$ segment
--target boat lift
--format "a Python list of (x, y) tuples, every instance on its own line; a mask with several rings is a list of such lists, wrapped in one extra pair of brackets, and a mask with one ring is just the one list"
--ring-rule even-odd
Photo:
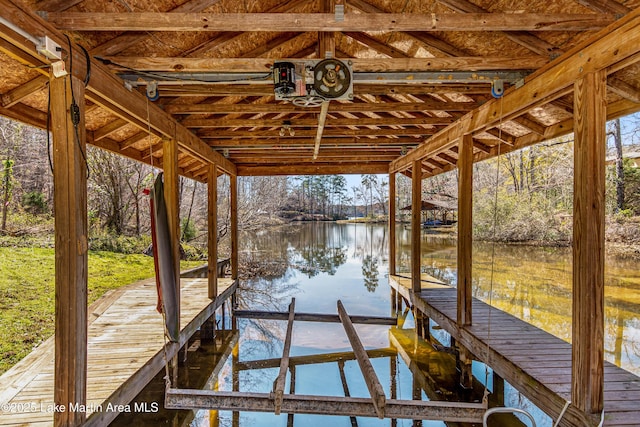
[[(369, 391), (370, 398), (284, 394), (286, 374), (289, 367), (289, 353), (293, 326), (295, 318), (295, 299), (292, 299), (287, 316), (287, 328), (279, 373), (274, 382), (273, 389), (270, 393), (230, 392), (173, 388), (168, 380), (164, 406), (168, 409), (196, 409), (265, 412), (296, 414), (307, 414), (372, 417), (396, 419), (437, 420), (448, 422), (481, 423), (487, 408), (486, 399), (481, 403), (408, 400), (388, 399), (353, 325), (354, 321), (348, 314), (341, 301), (337, 302), (338, 316), (348, 337)], [(325, 321), (335, 321), (335, 316), (328, 315)]]

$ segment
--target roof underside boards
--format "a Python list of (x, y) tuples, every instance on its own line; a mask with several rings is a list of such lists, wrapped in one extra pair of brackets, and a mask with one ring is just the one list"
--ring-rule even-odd
[[(573, 127), (573, 84), (583, 66), (608, 70), (608, 116), (614, 117), (640, 110), (639, 55), (635, 19), (640, 0), (562, 0), (551, 2), (532, 0), (315, 0), (245, 0), (120, 0), (116, 2), (100, 0), (0, 0), (3, 12), (0, 27), (0, 114), (44, 128), (46, 124), (49, 68), (34, 68), (52, 62), (37, 52), (33, 39), (46, 35), (61, 46), (69, 69), (68, 52), (72, 46), (74, 74), (84, 79), (87, 71), (85, 49), (92, 64), (86, 99), (88, 143), (161, 168), (163, 138), (175, 139), (180, 145), (179, 173), (205, 182), (209, 163), (217, 163), (224, 172), (242, 175), (409, 172), (413, 160), (422, 159), (422, 175), (429, 176), (456, 168), (460, 136), (472, 133), (476, 161), (570, 132)], [(332, 57), (351, 67), (352, 96), (330, 100), (324, 115), (319, 101), (306, 106), (275, 98), (272, 71), (273, 62), (313, 63)], [(607, 39), (603, 50), (587, 49), (589, 61), (579, 62), (579, 47), (623, 25), (624, 20), (630, 21), (619, 36)], [(505, 85), (505, 97), (496, 100), (492, 95), (492, 82), (498, 79)]]

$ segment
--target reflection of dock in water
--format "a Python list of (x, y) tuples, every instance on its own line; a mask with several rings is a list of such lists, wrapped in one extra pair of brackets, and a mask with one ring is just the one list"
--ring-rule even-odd
[[(432, 336), (429, 342), (418, 335), (414, 329), (406, 329), (390, 328), (389, 333), (390, 345), (397, 353), (412, 374), (414, 399), (419, 399), (422, 390), (430, 401), (443, 401), (481, 402), (484, 392), (484, 385), (474, 378), (470, 389), (463, 388), (461, 384), (461, 373), (458, 367), (454, 356), (451, 351), (443, 351), (435, 348), (434, 344), (441, 346)], [(498, 414), (491, 417), (491, 427), (507, 427), (526, 426), (518, 418), (511, 414)], [(495, 401), (503, 398), (495, 387), (493, 393), (489, 395), (489, 406), (496, 406)], [(447, 427), (454, 427), (474, 424), (447, 422)], [(502, 385), (502, 380), (494, 376), (494, 385)]]
[[(592, 418), (586, 419), (584, 414), (572, 404), (567, 404), (571, 395), (572, 349), (570, 344), (538, 328), (477, 299), (472, 299), (473, 312), (476, 320), (471, 326), (459, 326), (456, 321), (457, 297), (456, 288), (427, 281), (423, 282), (419, 292), (411, 291), (411, 280), (403, 277), (390, 276), (390, 283), (394, 297), (394, 309), (400, 310), (401, 303), (414, 307), (418, 329), (428, 334), (428, 319), (432, 320), (449, 333), (454, 341), (467, 353), (465, 357), (469, 359), (474, 358), (488, 364), (495, 372), (511, 384), (541, 410), (556, 420), (562, 415), (561, 425), (596, 425), (599, 421)], [(638, 426), (637, 398), (640, 392), (640, 382), (637, 376), (608, 362), (604, 362), (604, 426)], [(636, 400), (631, 404), (630, 399)]]

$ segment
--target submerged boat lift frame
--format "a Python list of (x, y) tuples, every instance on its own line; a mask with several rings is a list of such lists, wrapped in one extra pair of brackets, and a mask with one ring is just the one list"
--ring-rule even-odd
[(348, 337), (370, 393), (370, 398), (284, 394), (286, 372), (289, 367), (289, 350), (291, 346), (292, 329), (295, 317), (294, 308), (295, 300), (291, 301), (289, 308), (287, 329), (282, 358), (280, 362), (280, 370), (271, 393), (227, 392), (204, 390), (182, 389), (168, 387), (165, 396), (165, 409), (192, 409), (267, 412), (295, 414), (308, 414), (369, 417), (424, 420), (439, 420), (447, 422), (481, 423), (487, 408), (486, 402), (478, 403), (406, 400), (387, 399), (367, 354), (347, 313), (341, 301), (337, 303), (339, 316)]

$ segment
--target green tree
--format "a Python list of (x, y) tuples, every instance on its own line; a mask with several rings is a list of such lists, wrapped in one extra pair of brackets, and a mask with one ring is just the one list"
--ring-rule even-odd
[[(366, 195), (367, 191), (369, 196), (368, 201), (371, 207), (371, 211), (370, 213), (372, 217), (374, 215), (373, 208), (373, 190), (377, 182), (377, 176), (372, 174), (366, 174), (361, 176), (361, 183), (365, 191), (362, 193)], [(365, 207), (366, 209), (367, 200), (365, 195)]]

